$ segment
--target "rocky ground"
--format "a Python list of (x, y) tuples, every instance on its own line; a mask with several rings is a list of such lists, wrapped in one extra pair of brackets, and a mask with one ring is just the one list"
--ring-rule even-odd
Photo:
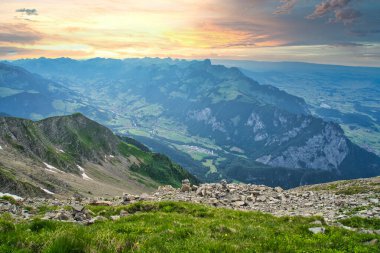
[[(189, 180), (184, 180), (181, 189), (176, 189), (170, 186), (161, 186), (155, 193), (137, 195), (125, 194), (121, 197), (107, 198), (82, 198), (78, 196), (67, 199), (60, 199), (30, 198), (17, 200), (7, 197), (0, 197), (0, 214), (7, 212), (19, 220), (38, 217), (44, 219), (91, 224), (99, 220), (118, 219), (129, 214), (123, 210), (119, 214), (107, 218), (101, 215), (95, 215), (87, 206), (118, 206), (143, 201), (182, 201), (200, 203), (217, 207), (251, 211), (260, 211), (278, 216), (321, 216), (327, 224), (345, 227), (347, 229), (353, 230), (353, 228), (346, 227), (339, 223), (340, 220), (356, 216), (364, 218), (380, 218), (380, 206), (379, 199), (380, 195), (377, 187), (380, 185), (380, 178), (362, 180), (344, 181), (285, 190), (278, 187), (273, 188), (261, 185), (241, 184), (228, 184), (223, 180), (219, 183), (202, 184), (198, 186), (190, 185)], [(380, 230), (363, 230), (366, 233), (376, 233), (380, 234)], [(356, 185), (361, 187), (352, 188)]]

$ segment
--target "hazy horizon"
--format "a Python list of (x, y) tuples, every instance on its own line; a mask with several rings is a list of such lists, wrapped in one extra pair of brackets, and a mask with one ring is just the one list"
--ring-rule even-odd
[(379, 19), (377, 14), (380, 10), (380, 2), (373, 0), (366, 1), (350, 0), (339, 1), (331, 0), (314, 0), (308, 1), (288, 0), (254, 1), (234, 0), (217, 1), (213, 0), (199, 1), (182, 0), (178, 1), (159, 0), (151, 2), (141, 1), (102, 0), (66, 1), (62, 4), (56, 0), (42, 1), (17, 0), (0, 2), (2, 20), (0, 24), (0, 58), (7, 60), (42, 57), (67, 57), (82, 59), (98, 57), (115, 58), (167, 57), (183, 59), (222, 59), (279, 62), (285, 61), (352, 66), (380, 66), (380, 44)]
[(380, 66), (352, 65), (337, 64), (323, 63), (314, 62), (300, 61), (288, 61), (284, 60), (274, 61), (269, 61), (254, 59), (238, 59), (216, 58), (185, 58), (163, 57), (151, 57), (147, 56), (137, 57), (113, 58), (107, 57), (92, 57), (86, 58), (64, 57), (66, 56), (58, 57), (49, 57), (42, 56), (38, 57), (21, 58), (11, 59), (0, 59), (0, 62), (12, 62), (20, 60), (25, 60), (48, 59), (52, 60), (61, 59), (69, 59), (79, 61), (83, 61), (95, 59), (106, 59), (117, 60), (140, 59), (158, 59), (162, 60), (169, 59), (175, 61), (175, 60), (182, 61), (180, 60), (191, 61), (199, 61), (210, 60), (213, 64), (225, 61), (238, 62), (272, 63), (284, 64), (287, 63), (301, 64), (320, 65), (332, 66), (347, 67), (371, 68), (376, 68), (374, 69), (380, 68)]

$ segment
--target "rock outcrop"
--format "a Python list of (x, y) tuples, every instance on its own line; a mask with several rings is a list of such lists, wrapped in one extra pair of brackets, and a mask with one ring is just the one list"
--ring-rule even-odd
[[(249, 211), (259, 211), (272, 214), (276, 216), (321, 216), (327, 224), (340, 226), (350, 230), (354, 229), (340, 225), (339, 220), (356, 216), (366, 218), (380, 218), (379, 189), (373, 186), (380, 183), (380, 178), (336, 182), (328, 184), (303, 187), (287, 190), (277, 187), (273, 188), (262, 185), (227, 183), (226, 179), (218, 183), (202, 184), (198, 186), (191, 185), (188, 180), (184, 180), (181, 188), (177, 189), (169, 185), (159, 187), (156, 192), (149, 194), (134, 195), (125, 193), (122, 197), (115, 197), (111, 199), (95, 198), (72, 198), (64, 200), (56, 200), (40, 198), (22, 199), (11, 201), (7, 199), (0, 199), (0, 213), (9, 212), (17, 219), (30, 219), (39, 214), (35, 211), (42, 206), (53, 206), (52, 210), (45, 214), (44, 219), (50, 219), (87, 224), (91, 224), (99, 220), (106, 220), (107, 218), (100, 215), (94, 215), (87, 207), (92, 205), (99, 206), (117, 206), (126, 205), (142, 201), (182, 201), (205, 204), (221, 208)], [(315, 222), (312, 233), (324, 233), (323, 223)], [(114, 220), (129, 215), (126, 211), (121, 209), (120, 213), (108, 218)], [(354, 192), (356, 183), (360, 183), (362, 191)], [(375, 230), (370, 233), (380, 233), (380, 231)], [(371, 187), (364, 191), (366, 186)], [(351, 191), (346, 193), (342, 190)]]

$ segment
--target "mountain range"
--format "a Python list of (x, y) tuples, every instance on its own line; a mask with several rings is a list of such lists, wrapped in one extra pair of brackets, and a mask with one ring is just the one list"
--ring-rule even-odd
[(329, 121), (333, 121), (339, 124), (344, 130), (346, 135), (355, 143), (373, 153), (380, 154), (380, 110), (379, 106), (380, 102), (380, 68), (372, 67), (356, 67), (316, 64), (291, 62), (268, 62), (246, 61), (218, 60), (213, 60), (214, 63), (221, 64), (231, 67), (237, 67), (246, 75), (264, 84), (269, 84), (279, 88), (291, 94), (304, 98), (312, 114)]
[[(38, 108), (30, 108), (23, 103), (15, 102), (10, 108), (2, 107), (0, 111), (15, 116), (36, 119), (49, 116), (71, 113), (78, 111), (110, 128), (119, 135), (133, 137), (157, 152), (164, 153), (203, 181), (215, 181), (225, 178), (242, 182), (275, 186), (279, 185), (286, 188), (307, 184), (342, 179), (380, 175), (380, 158), (355, 144), (345, 135), (344, 131), (337, 122), (323, 120), (315, 115), (304, 99), (287, 93), (273, 86), (260, 84), (235, 67), (229, 68), (222, 65), (213, 65), (210, 60), (194, 61), (149, 58), (119, 60), (98, 58), (79, 61), (67, 58), (51, 59), (41, 58), (23, 60), (2, 64), (13, 74), (1, 75), (5, 89), (1, 94), (1, 100), (14, 101), (15, 96), (35, 94), (51, 98), (45, 101), (48, 105)], [(28, 86), (23, 87), (13, 86), (10, 77), (24, 76), (28, 76), (27, 82), (32, 87), (35, 79), (49, 89), (38, 90)]]

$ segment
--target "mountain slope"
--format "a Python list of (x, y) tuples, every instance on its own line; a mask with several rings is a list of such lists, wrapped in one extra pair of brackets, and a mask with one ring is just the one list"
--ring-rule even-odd
[[(28, 120), (10, 117), (0, 117), (0, 152), (1, 180), (8, 183), (2, 185), (0, 191), (11, 189), (12, 193), (26, 194), (23, 190), (25, 184), (36, 189), (42, 189), (46, 193), (52, 192), (64, 195), (77, 190), (77, 185), (83, 183), (82, 191), (96, 191), (103, 195), (110, 192), (125, 190), (138, 191), (148, 190), (160, 184), (170, 184), (174, 186), (179, 186), (182, 179), (188, 178), (193, 182), (198, 182), (195, 178), (179, 166), (171, 162), (167, 157), (144, 150), (135, 145), (124, 141), (106, 128), (78, 113), (68, 116), (62, 116), (49, 118), (36, 122)], [(101, 186), (105, 188), (95, 189)]]
[(340, 124), (350, 139), (361, 146), (372, 152), (380, 154), (380, 110), (378, 106), (380, 102), (380, 68), (368, 67), (355, 67), (289, 62), (266, 62), (244, 61), (213, 60), (214, 63), (223, 64), (227, 66), (239, 67), (246, 75), (262, 83), (273, 85), (291, 94), (305, 98), (312, 113), (327, 120), (334, 121)]
[(16, 117), (27, 118), (36, 120), (51, 116), (68, 114), (76, 112), (81, 112), (91, 116), (96, 115), (96, 117), (105, 119), (108, 117), (89, 104), (86, 97), (82, 94), (77, 93), (51, 80), (46, 79), (36, 74), (31, 73), (25, 69), (6, 63), (0, 62), (0, 109), (2, 114), (8, 114)]
[(302, 184), (322, 182), (333, 179), (372, 176), (380, 174), (380, 159), (351, 143), (337, 123), (326, 122), (310, 114), (307, 105), (303, 99), (288, 94), (272, 86), (260, 84), (246, 76), (236, 68), (229, 68), (219, 65), (212, 65), (210, 61), (189, 61), (165, 59), (136, 59), (116, 60), (100, 58), (82, 61), (67, 59), (40, 59), (15, 61), (15, 63), (61, 83), (73, 90), (90, 97), (94, 106), (110, 115), (110, 120), (99, 120), (119, 133), (133, 136), (156, 150), (170, 154), (171, 158), (188, 168), (194, 174), (208, 181), (214, 181), (223, 178), (258, 184), (262, 183), (292, 187)]

